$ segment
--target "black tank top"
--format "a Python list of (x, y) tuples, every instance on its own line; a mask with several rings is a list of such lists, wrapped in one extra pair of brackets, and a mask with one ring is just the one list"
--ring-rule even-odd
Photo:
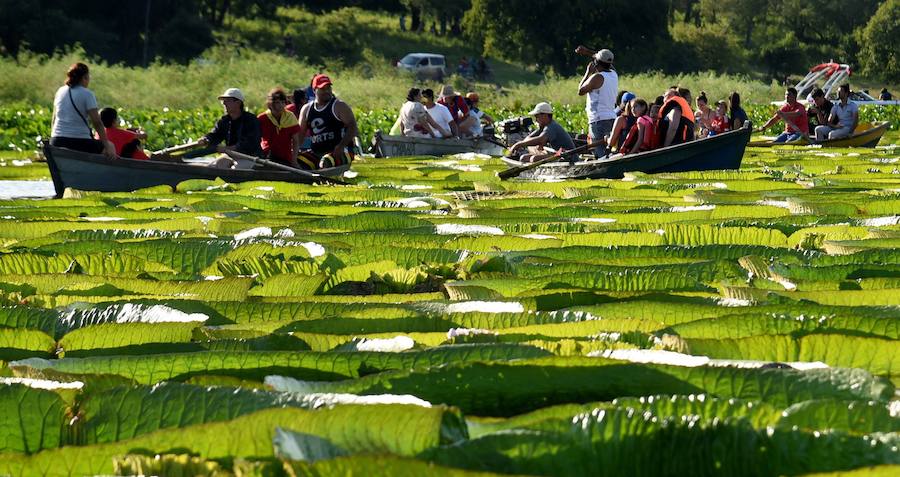
[(311, 149), (319, 156), (333, 152), (334, 148), (340, 143), (343, 137), (344, 123), (338, 119), (334, 111), (334, 105), (337, 99), (334, 96), (321, 110), (317, 109), (315, 102), (311, 104), (307, 114), (307, 126), (311, 133)]

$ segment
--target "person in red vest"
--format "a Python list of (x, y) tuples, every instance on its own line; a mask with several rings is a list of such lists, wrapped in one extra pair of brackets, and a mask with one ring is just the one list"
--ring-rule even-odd
[[(298, 153), (300, 145), (299, 133), (300, 129), (298, 118), (286, 109), (287, 98), (285, 92), (280, 87), (270, 91), (267, 97), (267, 110), (257, 116), (260, 125), (261, 137), (260, 145), (264, 156), (276, 162), (299, 168), (298, 159)], [(314, 164), (308, 163), (305, 168), (314, 168)]]
[(669, 88), (666, 94), (664, 102), (657, 116), (658, 120), (657, 124), (659, 136), (662, 140), (661, 146), (666, 147), (687, 142), (693, 140), (695, 136), (695, 117), (691, 105), (691, 91), (685, 87)]
[(118, 118), (117, 111), (113, 108), (106, 107), (100, 111), (100, 118), (105, 130), (106, 136), (111, 143), (115, 146), (116, 155), (120, 157), (147, 160), (149, 158), (143, 150), (141, 141), (147, 139), (147, 134), (141, 130), (134, 131), (127, 129), (122, 129), (118, 127)]
[(624, 155), (648, 151), (652, 149), (655, 142), (655, 130), (653, 121), (649, 115), (649, 107), (647, 103), (644, 99), (638, 98), (633, 100), (632, 110), (632, 114), (636, 119), (634, 124), (631, 128), (623, 142), (623, 146), (618, 151)]

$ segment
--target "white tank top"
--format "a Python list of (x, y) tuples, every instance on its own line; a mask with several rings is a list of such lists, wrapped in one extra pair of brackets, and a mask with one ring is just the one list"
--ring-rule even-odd
[(616, 71), (605, 71), (600, 73), (604, 80), (602, 86), (589, 92), (586, 97), (586, 110), (589, 123), (604, 120), (610, 120), (615, 119), (615, 101), (618, 89), (618, 77)]

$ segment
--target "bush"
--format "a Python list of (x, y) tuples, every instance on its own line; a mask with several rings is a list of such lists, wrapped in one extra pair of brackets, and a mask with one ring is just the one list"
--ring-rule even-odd
[(859, 60), (863, 69), (867, 74), (893, 82), (900, 82), (900, 53), (897, 49), (897, 42), (900, 37), (900, 0), (888, 0), (881, 6), (863, 29), (858, 32), (858, 36), (861, 47), (859, 54)]

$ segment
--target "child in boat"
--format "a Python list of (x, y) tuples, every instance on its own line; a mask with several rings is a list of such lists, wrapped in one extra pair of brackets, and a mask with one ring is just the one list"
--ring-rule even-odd
[(145, 160), (150, 159), (143, 150), (141, 141), (147, 139), (147, 134), (140, 130), (122, 129), (118, 127), (118, 120), (117, 111), (113, 108), (106, 107), (100, 111), (100, 118), (105, 130), (106, 136), (115, 146), (116, 154), (121, 157)]
[(627, 136), (624, 140), (619, 152), (625, 155), (632, 153), (644, 152), (653, 149), (655, 130), (654, 122), (649, 113), (649, 108), (647, 103), (644, 99), (638, 98), (633, 100), (631, 108), (635, 121)]
[(725, 100), (721, 100), (716, 103), (716, 111), (710, 123), (709, 136), (711, 136), (724, 133), (730, 129), (730, 123), (727, 112), (727, 104)]

